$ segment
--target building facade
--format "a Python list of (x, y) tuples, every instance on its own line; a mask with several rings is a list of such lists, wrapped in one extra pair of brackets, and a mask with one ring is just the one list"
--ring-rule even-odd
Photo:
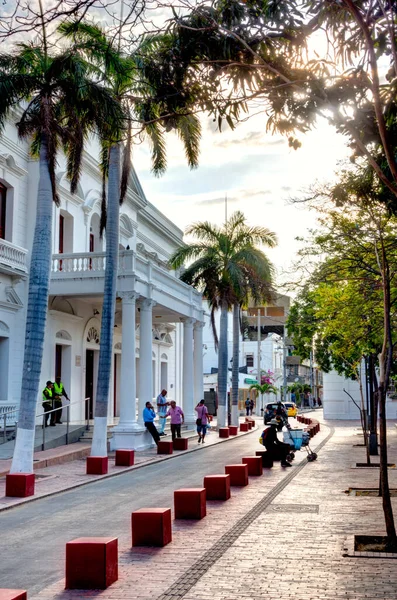
[[(132, 170), (126, 198), (120, 212), (120, 242), (112, 374), (109, 402), (108, 422), (116, 425), (112, 443), (114, 447), (140, 447), (147, 445), (148, 439), (142, 421), (143, 402), (152, 401), (163, 388), (168, 390), (168, 398), (175, 400), (184, 407), (188, 423), (195, 423), (194, 402), (202, 397), (203, 379), (202, 355), (203, 312), (201, 295), (178, 279), (177, 274), (166, 266), (170, 255), (183, 244), (183, 232), (147, 200), (134, 170)], [(100, 222), (101, 177), (97, 163), (98, 149), (94, 139), (84, 155), (83, 173), (77, 193), (72, 196), (65, 175), (64, 159), (60, 156), (56, 175), (61, 203), (53, 208), (53, 250), (48, 311), (41, 381), (41, 390), (47, 380), (60, 375), (71, 400), (71, 421), (78, 422), (94, 415), (105, 266), (106, 234), (102, 239), (99, 232)], [(39, 163), (30, 156), (28, 143), (18, 140), (16, 129), (10, 121), (0, 139), (0, 411), (4, 412), (18, 406), (20, 396), (30, 255), (34, 230)]]

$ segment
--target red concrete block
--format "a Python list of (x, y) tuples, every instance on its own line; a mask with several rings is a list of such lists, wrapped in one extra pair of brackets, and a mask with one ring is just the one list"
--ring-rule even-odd
[(171, 508), (141, 508), (131, 514), (132, 534), (132, 546), (157, 546), (161, 547), (166, 545), (172, 541), (171, 512)]
[(229, 426), (229, 435), (238, 435), (238, 426)]
[(188, 438), (175, 438), (175, 439), (173, 442), (173, 449), (176, 450), (187, 450), (188, 448)]
[(0, 600), (27, 600), (27, 592), (23, 590), (11, 589), (0, 589)]
[(229, 427), (222, 427), (220, 428), (219, 429), (219, 437), (222, 438), (228, 438), (229, 436)]
[(171, 441), (159, 441), (157, 448), (157, 454), (173, 454), (173, 442)]
[(246, 457), (242, 458), (242, 463), (248, 465), (248, 475), (251, 476), (258, 476), (263, 474), (262, 457), (258, 456), (253, 457), (253, 456), (249, 457)]
[(252, 421), (248, 421), (247, 424), (250, 431), (254, 426), (254, 423)]
[(245, 432), (249, 430), (249, 426), (248, 423), (241, 423), (240, 426), (240, 431)]
[(236, 486), (245, 486), (249, 484), (248, 475), (248, 464), (234, 464), (225, 466), (225, 473), (230, 475), (230, 484)]
[(203, 484), (206, 490), (206, 494), (207, 500), (227, 500), (231, 497), (230, 488), (230, 475), (226, 474), (219, 475), (213, 475), (205, 476)]
[(6, 475), (6, 490), (5, 495), (12, 497), (28, 497), (34, 495), (35, 487), (35, 474), (31, 473), (10, 473)]
[(273, 466), (273, 460), (270, 454), (265, 450), (263, 451), (256, 451), (256, 456), (260, 456), (262, 459), (262, 467), (265, 468), (272, 468)]
[(108, 456), (88, 456), (86, 462), (86, 474), (90, 474), (101, 475), (108, 473)]
[(71, 541), (66, 544), (66, 580), (65, 589), (105, 589), (118, 580), (118, 538), (96, 537), (83, 537)]
[(206, 515), (206, 488), (188, 488), (174, 491), (174, 499), (175, 519), (203, 519)]
[(118, 449), (120, 450), (116, 450), (115, 459), (115, 466), (125, 466), (129, 467), (134, 465), (134, 450), (124, 449)]

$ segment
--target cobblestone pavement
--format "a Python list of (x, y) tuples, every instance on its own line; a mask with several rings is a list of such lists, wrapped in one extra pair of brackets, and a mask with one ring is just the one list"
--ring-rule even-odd
[[(356, 558), (347, 556), (353, 534), (384, 534), (384, 522), (380, 498), (348, 496), (345, 492), (349, 487), (377, 487), (378, 469), (357, 469), (355, 463), (364, 461), (364, 448), (355, 445), (361, 443), (356, 423), (329, 422), (313, 440), (312, 448), (321, 447), (317, 462), (307, 463), (302, 452), (297, 454), (294, 467), (286, 471), (277, 466), (265, 472), (263, 477), (251, 477), (249, 487), (232, 489), (232, 498), (227, 502), (208, 502), (206, 518), (200, 521), (173, 521), (173, 542), (164, 548), (130, 548), (129, 522), (125, 531), (108, 532), (119, 536), (120, 562), (119, 580), (105, 591), (64, 591), (64, 579), (42, 590), (33, 600), (77, 600), (90, 597), (113, 600), (236, 600), (241, 598), (275, 600), (334, 600), (342, 598), (351, 600), (372, 599), (394, 600), (397, 596), (397, 560), (384, 558)], [(389, 434), (389, 463), (397, 460), (396, 431), (392, 422)], [(397, 488), (397, 470), (390, 469), (390, 485)]]

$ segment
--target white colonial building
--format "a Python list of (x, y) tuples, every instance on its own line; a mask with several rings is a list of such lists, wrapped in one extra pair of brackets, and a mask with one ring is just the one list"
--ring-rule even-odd
[[(114, 336), (114, 353), (109, 404), (108, 423), (117, 423), (112, 443), (114, 447), (140, 447), (148, 442), (142, 421), (143, 402), (151, 400), (164, 388), (168, 390), (168, 395), (184, 407), (187, 422), (194, 424), (194, 403), (203, 396), (202, 332), (203, 314), (201, 295), (178, 279), (175, 273), (168, 268), (167, 262), (173, 251), (183, 243), (183, 233), (146, 199), (136, 174), (132, 171), (127, 195), (120, 214), (120, 249)], [(99, 236), (101, 178), (96, 158), (96, 146), (94, 140), (84, 156), (83, 173), (77, 194), (71, 195), (60, 156), (57, 176), (61, 205), (53, 210), (53, 252), (47, 326), (41, 380), (41, 390), (47, 380), (60, 375), (71, 400), (71, 420), (77, 422), (94, 415), (104, 280), (106, 239)], [(34, 229), (39, 164), (30, 156), (28, 143), (18, 140), (16, 129), (10, 122), (0, 138), (0, 411), (19, 406), (30, 254)]]

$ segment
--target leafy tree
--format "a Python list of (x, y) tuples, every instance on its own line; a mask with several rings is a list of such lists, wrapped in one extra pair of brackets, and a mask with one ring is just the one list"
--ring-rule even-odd
[[(323, 197), (334, 200), (335, 193), (339, 199), (346, 197), (340, 208), (323, 208), (323, 215), (321, 219), (322, 231), (314, 234), (303, 254), (316, 258), (317, 264), (299, 303), (291, 313), (291, 320), (288, 326), (300, 351), (307, 352), (307, 340), (313, 333), (317, 350), (316, 358), (325, 371), (334, 368), (340, 373), (360, 380), (359, 371), (362, 357), (367, 354), (377, 357), (379, 372), (377, 395), (379, 406), (380, 444), (380, 483), (389, 547), (395, 547), (397, 542), (389, 490), (387, 466), (386, 417), (385, 413), (386, 396), (393, 365), (393, 351), (396, 340), (394, 329), (397, 302), (396, 261), (397, 239), (397, 221), (377, 199), (376, 189), (367, 194), (366, 182), (360, 187), (361, 178), (355, 173), (351, 176), (343, 175), (341, 183), (330, 192), (324, 191)], [(341, 193), (344, 181), (353, 186)], [(301, 318), (308, 316), (306, 323), (301, 327)], [(377, 405), (372, 408), (372, 415), (377, 415)]]
[(59, 203), (55, 174), (57, 154), (63, 147), (67, 158), (67, 174), (70, 180), (72, 194), (76, 189), (80, 173), (82, 152), (86, 135), (95, 128), (102, 129), (109, 120), (117, 124), (121, 117), (119, 108), (106, 88), (92, 80), (92, 67), (70, 48), (54, 53), (48, 49), (44, 30), (42, 39), (37, 43), (18, 44), (14, 53), (0, 55), (0, 127), (4, 127), (6, 119), (13, 106), (22, 107), (22, 116), (17, 126), (20, 138), (31, 140), (31, 151), (39, 160), (39, 178), (35, 227), (31, 259), (21, 396), (16, 443), (11, 472), (32, 472), (36, 405), (42, 362), (52, 250), (52, 220), (53, 202)]
[(264, 227), (249, 227), (243, 214), (237, 210), (221, 228), (208, 222), (195, 223), (186, 230), (187, 235), (193, 235), (197, 241), (178, 249), (170, 259), (171, 266), (176, 269), (182, 267), (185, 262), (193, 260), (181, 274), (181, 279), (203, 292), (211, 307), (211, 319), (216, 347), (218, 343), (214, 317), (216, 310), (220, 309), (221, 313), (218, 355), (218, 421), (221, 427), (226, 424), (226, 408), (228, 363), (227, 348), (228, 311), (233, 307), (234, 313), (233, 358), (232, 423), (238, 424), (237, 404), (238, 400), (238, 344), (240, 328), (239, 312), (241, 304), (247, 303), (249, 295), (257, 302), (270, 299), (272, 291), (272, 267), (265, 254), (257, 248), (256, 243), (273, 247), (276, 242), (276, 235)]

